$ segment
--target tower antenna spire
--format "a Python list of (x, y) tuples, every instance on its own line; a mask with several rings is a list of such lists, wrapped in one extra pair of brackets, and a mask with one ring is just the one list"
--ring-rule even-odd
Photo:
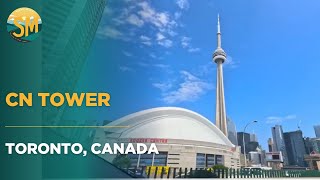
[(221, 48), (221, 37), (220, 22), (220, 16), (218, 13), (217, 22), (217, 48)]
[(218, 17), (216, 18), (218, 18), (217, 25), (217, 33), (220, 33), (220, 15), (218, 13)]
[(217, 24), (217, 49), (214, 51), (213, 55), (213, 59), (214, 61), (217, 65), (217, 78), (216, 99), (216, 126), (228, 137), (227, 123), (225, 103), (224, 92), (223, 72), (223, 68), (222, 65), (225, 61), (227, 56), (221, 46), (221, 40), (220, 21), (220, 17), (218, 13)]

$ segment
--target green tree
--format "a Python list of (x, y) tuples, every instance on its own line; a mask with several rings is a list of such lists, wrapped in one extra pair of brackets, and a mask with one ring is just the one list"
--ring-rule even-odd
[(223, 165), (215, 165), (211, 168), (216, 169), (229, 169)]

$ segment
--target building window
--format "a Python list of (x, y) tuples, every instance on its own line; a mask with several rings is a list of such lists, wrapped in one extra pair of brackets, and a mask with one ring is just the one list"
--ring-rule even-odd
[(156, 166), (166, 166), (167, 164), (167, 159), (168, 153), (166, 152), (159, 152), (159, 154), (155, 154), (154, 158), (154, 162), (153, 165)]
[(168, 152), (159, 152), (159, 154), (141, 154), (140, 157), (136, 154), (128, 154), (128, 158), (129, 158), (131, 163), (131, 167), (135, 167), (140, 166), (138, 167), (154, 166), (167, 166)]
[(211, 154), (207, 154), (206, 157), (206, 167), (211, 167), (215, 165), (216, 164), (215, 161), (216, 163), (215, 159), (215, 155)]
[(216, 164), (219, 165), (223, 165), (223, 156), (221, 155), (216, 155)]
[(206, 161), (205, 154), (201, 153), (197, 153), (196, 160), (196, 168), (205, 168), (206, 166)]
[(152, 165), (153, 155), (154, 154), (142, 154), (140, 155), (140, 159), (139, 166), (141, 167), (150, 166)]
[(221, 155), (207, 154), (201, 153), (197, 153), (196, 162), (196, 168), (209, 168), (215, 165), (223, 165), (223, 156)]

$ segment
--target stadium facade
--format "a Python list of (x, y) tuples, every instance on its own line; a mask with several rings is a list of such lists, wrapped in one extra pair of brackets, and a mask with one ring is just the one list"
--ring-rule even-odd
[[(100, 128), (96, 133), (94, 141), (98, 143), (144, 143), (148, 145), (155, 143), (160, 154), (142, 154), (144, 155), (129, 154), (128, 157), (130, 158), (132, 167), (158, 166), (164, 166), (190, 168), (202, 168), (211, 167), (215, 165), (223, 165), (232, 168), (240, 168), (240, 150), (237, 146), (233, 145), (223, 132), (214, 125), (214, 124), (204, 117), (192, 111), (186, 109), (174, 107), (160, 107), (146, 110), (131, 114), (112, 122), (107, 126), (128, 126), (128, 128)], [(101, 155), (101, 157), (111, 162), (115, 156), (109, 155)]]

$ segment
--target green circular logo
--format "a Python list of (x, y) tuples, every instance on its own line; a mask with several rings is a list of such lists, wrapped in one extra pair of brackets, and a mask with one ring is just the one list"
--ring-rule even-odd
[(11, 37), (17, 41), (20, 42), (24, 43), (31, 42), (37, 38), (40, 34), (42, 27), (42, 22), (41, 18), (37, 12), (30, 8), (24, 7), (15, 10), (10, 14), (7, 20), (7, 30)]

